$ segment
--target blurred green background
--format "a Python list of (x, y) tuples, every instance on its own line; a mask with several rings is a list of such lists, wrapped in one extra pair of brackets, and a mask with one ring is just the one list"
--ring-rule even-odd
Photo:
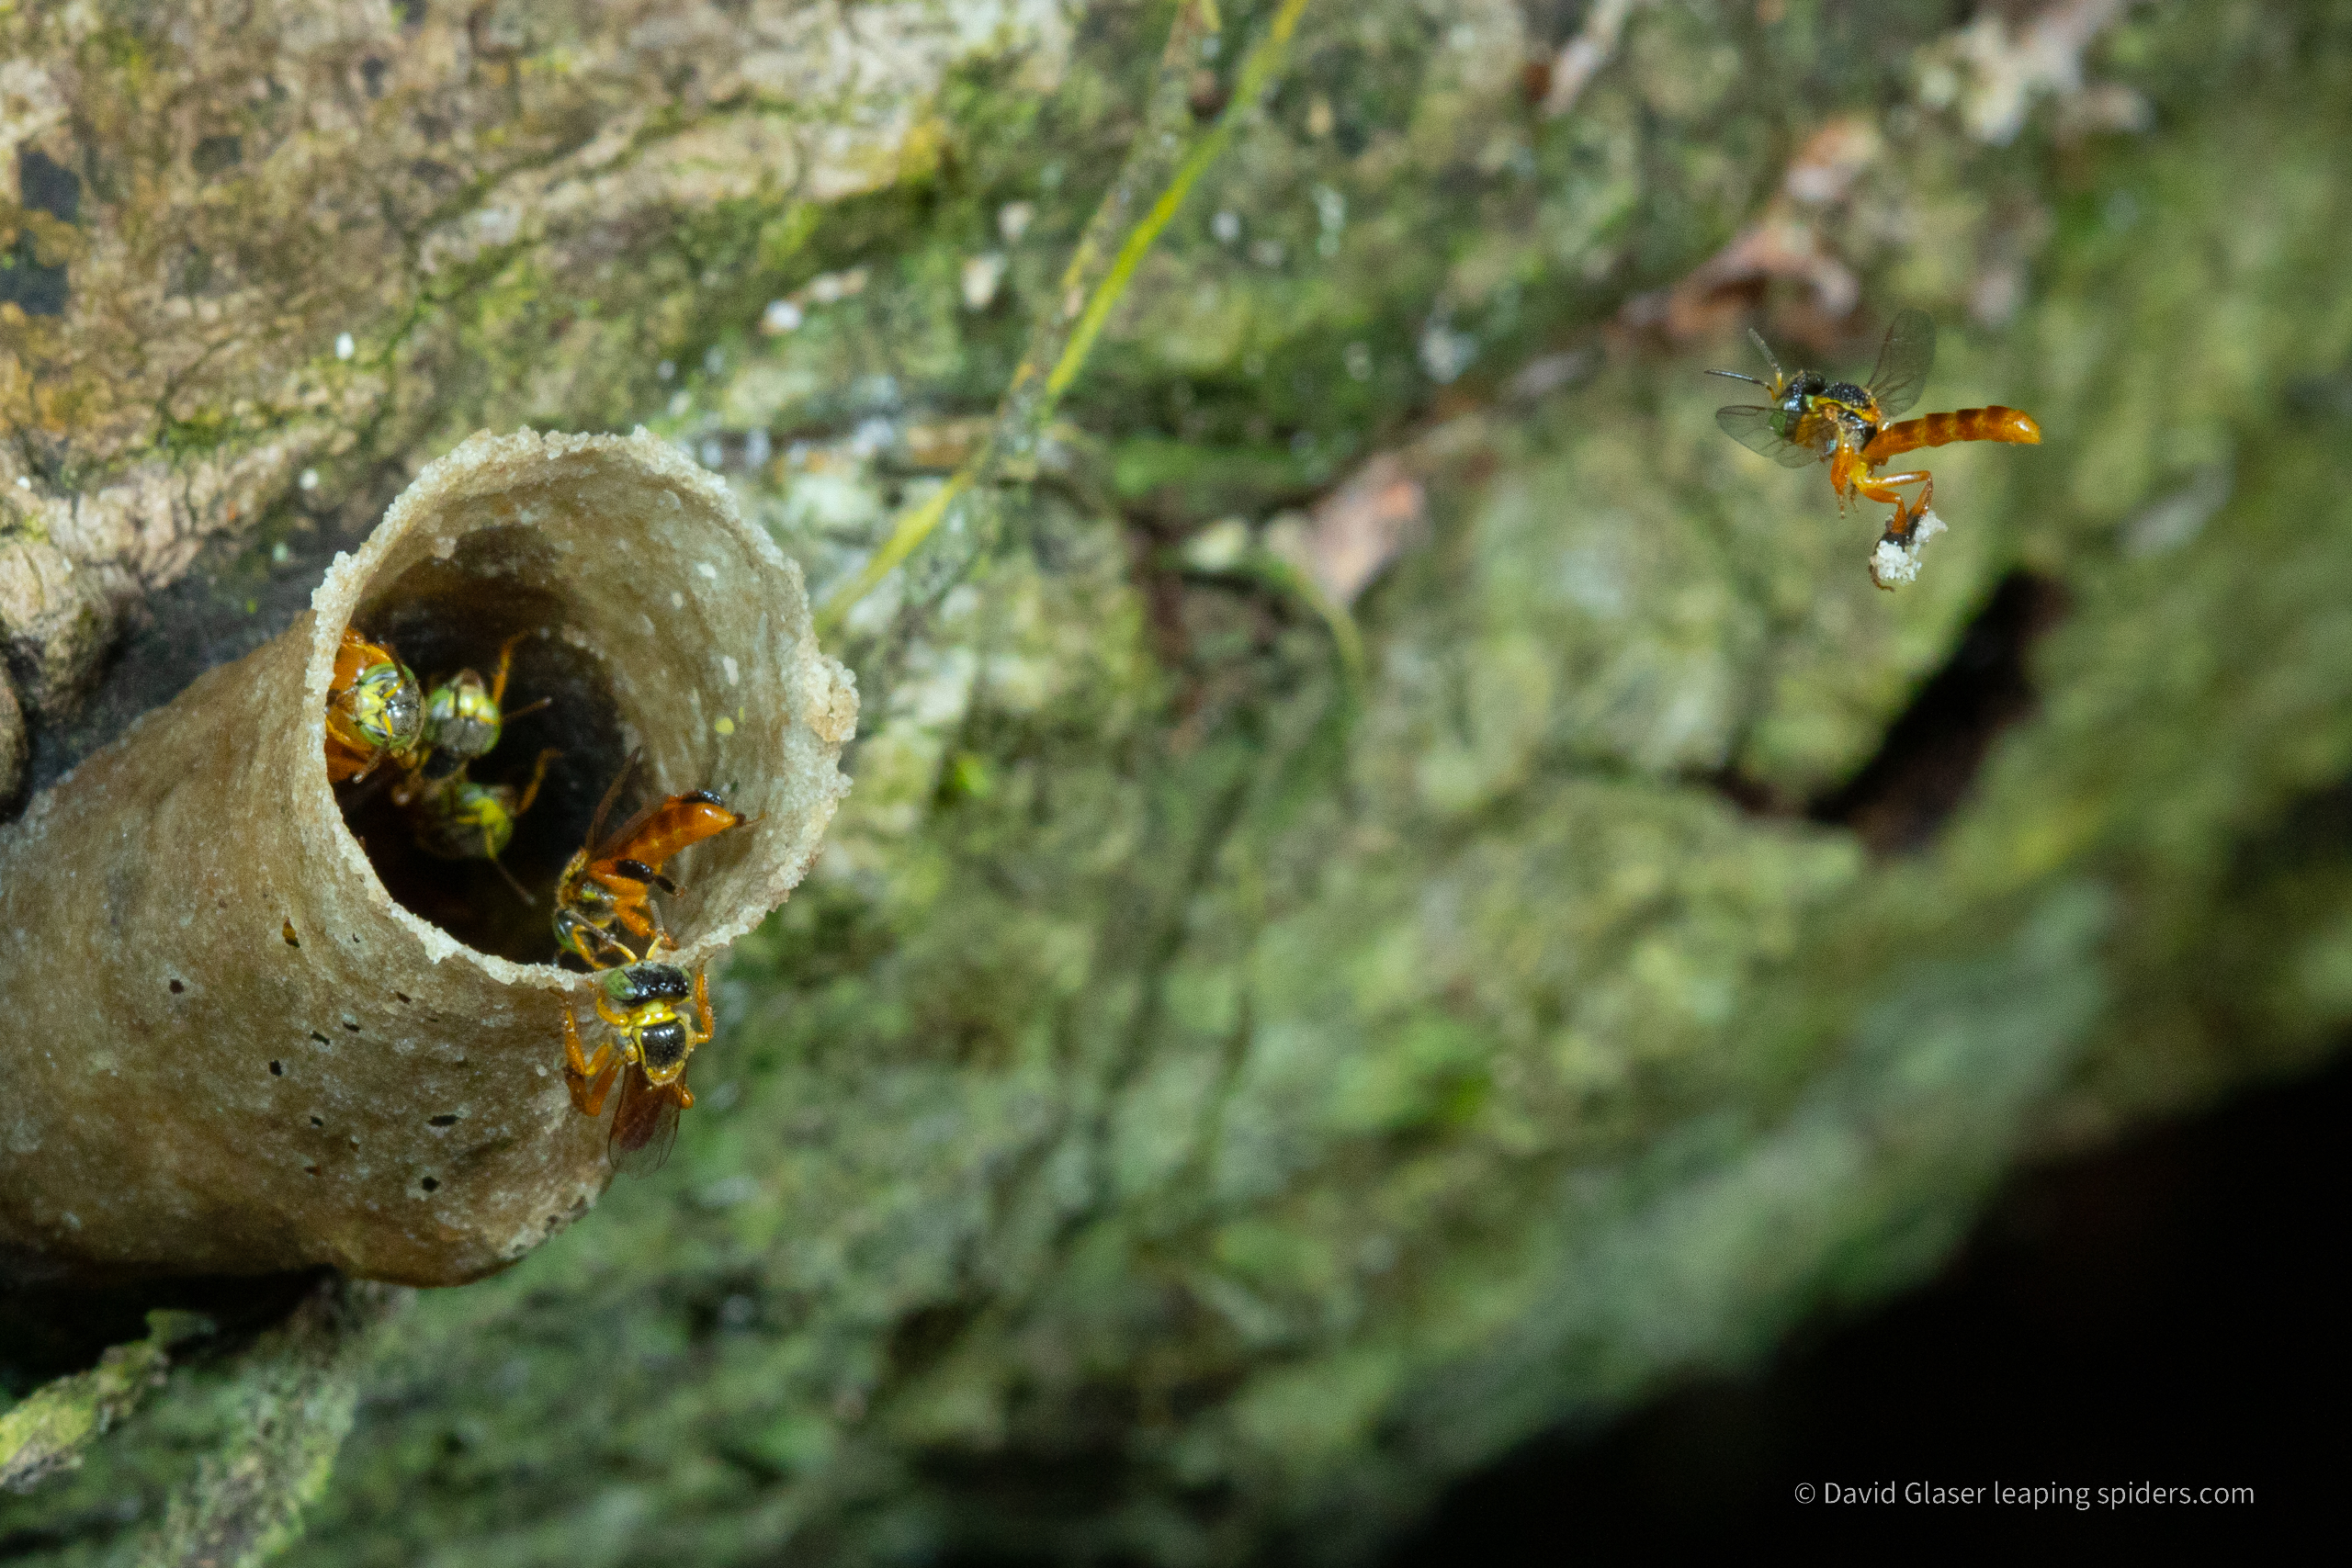
[[(264, 1518), (223, 1561), (276, 1551), (311, 1497), (294, 1563), (921, 1562), (951, 1551), (1170, 1563), (1361, 1557), (1461, 1475), (1537, 1431), (1622, 1413), (1670, 1377), (1750, 1363), (1808, 1314), (1876, 1300), (1936, 1269), (2005, 1172), (2319, 1061), (2352, 1015), (2352, 542), (2345, 497), (2352, 425), (2352, 14), (2342, 6), (1417, 3), (1310, 4), (1276, 82), (1153, 247), (1063, 406), (841, 630), (865, 700), (851, 794), (813, 876), (734, 957), (676, 1156), (502, 1277), (329, 1325), (202, 1347), (74, 1473), (0, 1505), (0, 1540), (28, 1562), (175, 1561), (205, 1520)], [(827, 593), (979, 442), (1147, 107), (1174, 11), (1160, 4), (1038, 11), (944, 1), (793, 14), (868, 74), (837, 98), (691, 102), (638, 132), (650, 141), (763, 113), (810, 134), (899, 112), (891, 163), (852, 193), (716, 173), (651, 201), (595, 247), (553, 218), (355, 318), (393, 389), (317, 416), (357, 440), (214, 545), (186, 615), (299, 596), (410, 467), (477, 426), (654, 427), (695, 449)], [(1934, 453), (1942, 536), (1912, 588), (1881, 594), (1863, 569), (1880, 521), (1726, 441), (1711, 418), (1753, 321), (1788, 362), (1859, 373), (1893, 310), (1911, 304), (1944, 329), (1924, 409), (2003, 401), (2036, 414), (2043, 446)], [(435, 5), (356, 19), (417, 57), (462, 36), (529, 122), (535, 82), (660, 49), (659, 26), (732, 27), (691, 6), (572, 6), (524, 22), (507, 56)], [(1272, 7), (1228, 6), (1176, 81), (1205, 128)], [(938, 19), (978, 45), (895, 97), (890, 42)], [(207, 453), (264, 439), (228, 406)], [(164, 76), (180, 45), (121, 18)], [(85, 49), (85, 95), (133, 69)]]

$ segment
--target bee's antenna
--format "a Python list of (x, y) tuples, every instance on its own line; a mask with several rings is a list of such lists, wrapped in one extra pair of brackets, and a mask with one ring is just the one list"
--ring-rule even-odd
[[(536, 906), (537, 900), (503, 864), (494, 853), (487, 856), (492, 865), (506, 882), (518, 897), (526, 905)], [(487, 848), (487, 837), (485, 833), (485, 848)]]
[(1759, 378), (1741, 373), (1718, 369), (1707, 369), (1704, 373), (1740, 380), (1769, 389), (1769, 384)]
[(1756, 329), (1748, 328), (1748, 335), (1772, 371), (1775, 384), (1786, 379), (1784, 374), (1766, 342)]

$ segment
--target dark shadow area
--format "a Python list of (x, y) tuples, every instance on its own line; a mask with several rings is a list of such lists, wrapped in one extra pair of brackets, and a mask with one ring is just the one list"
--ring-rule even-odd
[(1814, 821), (1849, 828), (1877, 854), (1899, 853), (1923, 847), (1961, 804), (2000, 731), (2030, 715), (2036, 702), (2026, 665), (2030, 646), (2064, 615), (2064, 592), (2055, 581), (2020, 571), (2006, 577), (1967, 628), (1951, 658), (1887, 730), (1877, 753), (1842, 786), (1810, 804), (1805, 814)]
[[(68, 268), (61, 263), (42, 264), (38, 245), (29, 232), (19, 232), (9, 246), (0, 249), (0, 302), (15, 304), (29, 317), (62, 315), (70, 294)], [(81, 191), (81, 177), (36, 149), (20, 149), (17, 161), (18, 188), (23, 207), (70, 224), (76, 220)]]
[(218, 541), (201, 553), (194, 566), (175, 582), (147, 596), (89, 694), (70, 717), (30, 724), (27, 783), (15, 801), (0, 805), (0, 818), (11, 815), (93, 752), (119, 738), (139, 716), (167, 704), (205, 671), (245, 656), (286, 629), (310, 604), (312, 593), (337, 551), (356, 548), (382, 508), (380, 502), (351, 508), (351, 522), (306, 518), (297, 526), (266, 528), (266, 536)]
[[(1611, 1427), (1545, 1434), (1448, 1489), (1421, 1524), (1369, 1561), (1382, 1568), (1679, 1561), (1704, 1551), (1751, 1555), (1758, 1543), (1816, 1531), (1900, 1530), (1905, 1539), (1961, 1538), (1988, 1529), (2034, 1541), (2115, 1539), (2120, 1529), (2210, 1529), (2235, 1536), (2334, 1494), (2334, 1438), (2352, 1363), (2342, 1332), (2352, 1297), (2337, 1262), (2339, 1216), (2351, 1195), (2337, 1148), (2352, 1107), (2352, 1055), (2341, 1055), (2317, 1077), (2269, 1087), (2196, 1119), (2152, 1128), (2101, 1152), (2015, 1175), (1939, 1280), (1868, 1314), (1803, 1326), (1755, 1373), (1688, 1382)], [(970, 1475), (933, 1474), (985, 1486), (1007, 1542), (1114, 1505), (1123, 1493), (1108, 1421), (1102, 1448), (992, 1459)], [(1904, 1503), (1907, 1484), (2089, 1489), (2090, 1504)], [(2097, 1489), (2132, 1488), (2252, 1487), (2253, 1505), (2102, 1505)], [(982, 1537), (949, 1555), (953, 1568), (1025, 1568), (1045, 1559)], [(1262, 1568), (1323, 1558), (1313, 1542), (1289, 1539), (1262, 1547)], [(1894, 1487), (1895, 1502), (1822, 1502), (1828, 1484)]]
[(211, 1321), (214, 1333), (174, 1354), (176, 1360), (211, 1353), (241, 1343), (281, 1320), (316, 1284), (325, 1270), (309, 1270), (260, 1277), (204, 1277), (146, 1280), (102, 1288), (66, 1288), (28, 1284), (11, 1275), (0, 1292), (0, 1399), (17, 1398), (48, 1381), (91, 1368), (107, 1348), (146, 1338), (148, 1312), (167, 1309), (195, 1313)]
[[(2351, 1370), (2343, 1330), (2352, 1301), (2336, 1257), (2347, 1189), (2339, 1140), (2352, 1111), (2352, 1059), (2342, 1057), (2316, 1079), (2263, 1089), (2213, 1114), (2146, 1132), (2104, 1153), (2018, 1175), (1939, 1280), (1865, 1320), (1803, 1331), (1758, 1374), (1685, 1386), (1603, 1433), (1546, 1436), (1452, 1489), (1423, 1525), (1383, 1559), (1387, 1568), (1543, 1562), (1639, 1550), (1745, 1546), (1792, 1530), (1883, 1523), (1909, 1531), (2061, 1529), (2075, 1519), (2175, 1529), (2193, 1521), (2239, 1531), (2314, 1501)], [(2052, 1506), (1905, 1505), (1899, 1490), (1911, 1481), (1949, 1484), (2252, 1486), (2254, 1507)], [(1896, 1504), (1800, 1505), (1796, 1486), (1892, 1482)]]
[(1854, 831), (1876, 856), (1900, 854), (1924, 848), (1965, 798), (1996, 739), (2007, 727), (2031, 716), (2037, 702), (2027, 667), (2033, 644), (2065, 616), (2065, 591), (2052, 580), (2018, 570), (2006, 577), (1963, 631), (1951, 656), (1885, 729), (1877, 751), (1844, 783), (1807, 802), (1792, 798), (1732, 766), (1698, 779), (1754, 816), (1797, 817)]

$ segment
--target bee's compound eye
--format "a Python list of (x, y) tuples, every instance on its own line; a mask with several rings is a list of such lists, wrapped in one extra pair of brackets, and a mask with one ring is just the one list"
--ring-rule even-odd
[(372, 717), (381, 735), (374, 737), (386, 745), (405, 746), (415, 739), (424, 723), (424, 711), (414, 683), (403, 681), (395, 674), (391, 679), (379, 682), (369, 689), (375, 703)]

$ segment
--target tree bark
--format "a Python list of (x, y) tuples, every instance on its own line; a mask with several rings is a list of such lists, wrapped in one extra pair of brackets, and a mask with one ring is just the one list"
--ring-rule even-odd
[[(2061, 3), (1950, 27), (1948, 6), (1418, 5), (1311, 6), (1284, 72), (1146, 260), (1052, 426), (972, 486), (918, 552), (839, 620), (865, 706), (848, 798), (815, 875), (729, 971), (710, 1077), (671, 1164), (497, 1280), (425, 1298), (390, 1331), (305, 1560), (881, 1561), (957, 1548), (1186, 1562), (1357, 1552), (1456, 1475), (1544, 1426), (1601, 1419), (1671, 1375), (1748, 1360), (1811, 1310), (1880, 1297), (1931, 1269), (2015, 1163), (2317, 1059), (2352, 1017), (2347, 386), (2346, 14)], [(661, 424), (732, 481), (826, 599), (986, 435), (1037, 321), (1076, 314), (1062, 270), (1155, 97), (1171, 10), (937, 4), (888, 6), (265, 6), (149, 22), (90, 7), (7, 19), (19, 265), (0, 321), (0, 551), (48, 545), (97, 586), (108, 625), (183, 629), (176, 660), (139, 629), (76, 718), (29, 706), (35, 784), (267, 617), (413, 467), (478, 426)], [(1858, 374), (1894, 310), (1918, 304), (1944, 329), (1927, 406), (2028, 409), (2042, 446), (1935, 453), (1940, 537), (1915, 585), (1883, 595), (1865, 568), (1881, 522), (1725, 441), (1710, 418), (1753, 319), (1784, 362)], [(102, 1495), (161, 1514), (175, 1458), (137, 1421), (0, 1521), (86, 1539)], [(1185, 90), (1206, 125), (1265, 8), (1222, 10)], [(199, 1411), (208, 1384), (185, 1375), (161, 1403)]]

